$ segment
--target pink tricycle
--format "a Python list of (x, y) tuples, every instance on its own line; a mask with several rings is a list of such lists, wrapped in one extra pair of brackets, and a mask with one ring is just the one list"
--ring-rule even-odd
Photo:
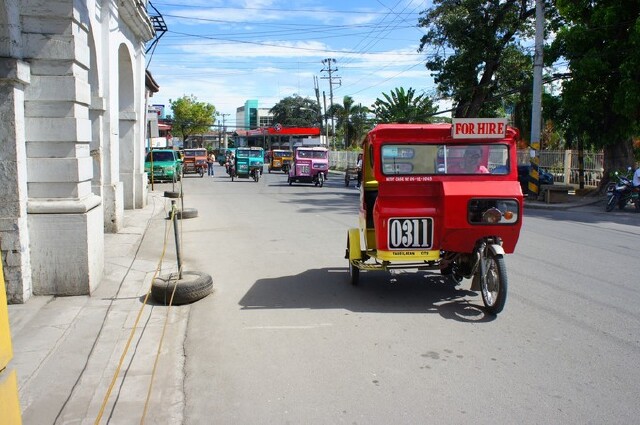
[(290, 186), (294, 182), (313, 183), (317, 186), (323, 186), (327, 176), (329, 166), (328, 161), (328, 149), (321, 147), (298, 147), (295, 151), (293, 166), (289, 169), (288, 182)]

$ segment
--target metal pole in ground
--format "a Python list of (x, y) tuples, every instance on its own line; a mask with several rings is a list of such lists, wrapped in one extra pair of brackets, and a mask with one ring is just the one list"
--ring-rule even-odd
[(172, 208), (172, 216), (174, 231), (176, 247), (177, 264), (178, 270), (178, 280), (182, 279), (182, 270), (181, 259), (180, 244), (178, 228), (177, 223), (177, 215), (176, 200), (171, 200)]

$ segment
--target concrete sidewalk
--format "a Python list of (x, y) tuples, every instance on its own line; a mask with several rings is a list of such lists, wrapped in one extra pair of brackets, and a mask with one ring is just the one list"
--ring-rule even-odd
[[(23, 423), (28, 425), (59, 424), (93, 424), (100, 415), (100, 423), (123, 424), (139, 423), (143, 415), (149, 424), (178, 424), (182, 422), (183, 399), (182, 386), (184, 362), (182, 348), (188, 320), (189, 306), (167, 307), (156, 304), (150, 299), (143, 309), (143, 301), (159, 263), (170, 201), (159, 193), (151, 193), (148, 206), (144, 209), (125, 212), (125, 227), (119, 234), (105, 234), (105, 267), (103, 279), (95, 292), (90, 296), (61, 297), (35, 296), (22, 305), (8, 305), (14, 353), (9, 366), (17, 371), (19, 394)], [(176, 270), (175, 257), (166, 259), (160, 275)], [(123, 355), (133, 328), (135, 329), (127, 354)], [(119, 372), (108, 397), (109, 388), (119, 366)], [(155, 377), (152, 381), (156, 356), (158, 360)], [(161, 354), (157, 355), (164, 331)], [(144, 407), (151, 387), (146, 414)]]

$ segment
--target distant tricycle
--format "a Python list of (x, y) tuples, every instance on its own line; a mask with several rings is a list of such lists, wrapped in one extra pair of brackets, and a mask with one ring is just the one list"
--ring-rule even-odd
[(388, 270), (395, 269), (438, 270), (444, 278), (456, 284), (471, 278), (471, 291), (480, 291), (485, 309), (491, 314), (498, 314), (504, 308), (507, 292), (507, 274), (504, 257), (515, 250), (522, 224), (523, 196), (518, 180), (516, 143), (519, 131), (506, 125), (506, 120), (488, 119), (454, 120), (452, 124), (380, 124), (369, 132), (363, 143), (363, 171), (359, 208), (359, 228), (348, 229), (346, 252), (351, 284), (359, 283), (360, 270)]
[(235, 178), (253, 178), (255, 182), (258, 182), (261, 175), (264, 162), (264, 150), (260, 147), (236, 147), (234, 164), (229, 167), (229, 173), (233, 182)]
[(293, 152), (289, 150), (275, 149), (269, 152), (268, 170), (269, 174), (272, 171), (281, 171), (288, 174), (292, 161), (293, 163)]
[(183, 175), (191, 173), (196, 173), (203, 177), (206, 171), (207, 167), (207, 150), (203, 148), (194, 148), (190, 149), (183, 149), (183, 165), (182, 169)]
[(299, 147), (295, 149), (293, 166), (289, 169), (288, 182), (291, 186), (293, 182), (312, 183), (316, 186), (323, 186), (328, 174), (328, 150), (323, 147)]

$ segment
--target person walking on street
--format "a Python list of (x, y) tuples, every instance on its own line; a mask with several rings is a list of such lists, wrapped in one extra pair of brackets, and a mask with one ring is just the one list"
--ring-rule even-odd
[(633, 175), (632, 183), (634, 187), (640, 187), (640, 164), (639, 164), (635, 171)]
[(361, 152), (357, 157), (356, 165), (357, 175), (357, 181), (356, 188), (360, 188), (361, 183), (362, 179), (362, 169), (363, 155)]
[(207, 172), (208, 176), (214, 177), (214, 170), (213, 168), (215, 160), (214, 156), (212, 152), (210, 152), (207, 157), (207, 168), (208, 166)]

